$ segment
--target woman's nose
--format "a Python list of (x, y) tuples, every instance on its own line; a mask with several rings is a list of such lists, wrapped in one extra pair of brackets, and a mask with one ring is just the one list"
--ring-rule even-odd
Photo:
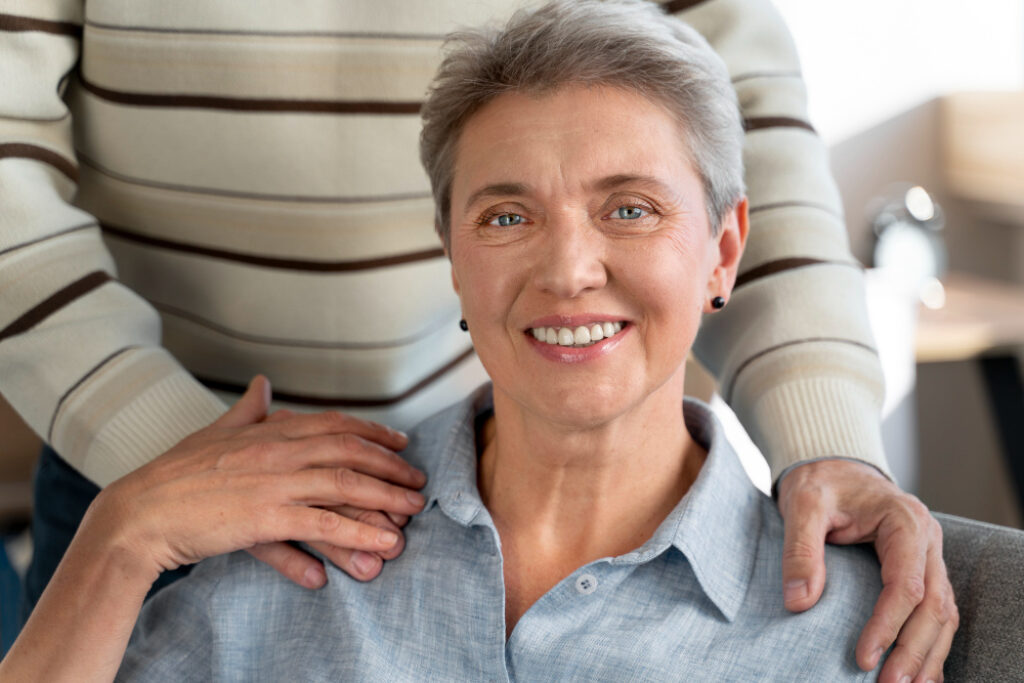
[(545, 227), (546, 238), (538, 245), (541, 250), (535, 271), (535, 284), (540, 289), (561, 298), (574, 298), (587, 291), (601, 288), (607, 283), (607, 272), (604, 260), (604, 248), (600, 233), (591, 226), (588, 220), (557, 219), (549, 222)]

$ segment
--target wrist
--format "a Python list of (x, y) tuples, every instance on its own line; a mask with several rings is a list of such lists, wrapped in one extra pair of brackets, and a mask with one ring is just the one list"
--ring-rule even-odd
[(100, 493), (87, 510), (69, 551), (75, 547), (85, 561), (99, 565), (134, 585), (145, 586), (147, 590), (156, 581), (163, 569), (156, 559), (159, 554), (154, 542), (155, 536), (145, 531), (143, 520), (144, 516), (130, 505), (125, 503), (116, 485), (111, 485)]

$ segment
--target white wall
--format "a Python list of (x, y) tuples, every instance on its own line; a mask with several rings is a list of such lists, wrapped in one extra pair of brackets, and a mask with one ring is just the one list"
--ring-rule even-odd
[(811, 120), (828, 145), (838, 142), (939, 95), (958, 90), (1018, 89), (1024, 87), (1024, 0), (774, 0), (795, 37), (810, 95)]

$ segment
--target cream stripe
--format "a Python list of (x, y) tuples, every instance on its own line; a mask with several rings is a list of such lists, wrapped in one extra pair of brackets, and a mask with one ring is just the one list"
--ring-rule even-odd
[(0, 159), (0, 252), (14, 245), (25, 243), (46, 235), (60, 232), (72, 226), (83, 224), (92, 220), (90, 216), (66, 203), (74, 192), (75, 186), (66, 176), (51, 165), (33, 159), (17, 158)]
[(23, 143), (39, 145), (50, 149), (70, 159), (75, 158), (71, 142), (71, 121), (69, 117), (58, 121), (48, 122), (29, 122), (10, 119), (0, 119), (0, 144), (9, 143)]
[(407, 346), (371, 349), (306, 348), (254, 343), (227, 336), (178, 317), (164, 314), (164, 345), (191, 372), (198, 376), (244, 385), (258, 371), (276, 381), (277, 390), (297, 395), (385, 399), (400, 395), (467, 349), (470, 338), (457, 326), (458, 312), (454, 311), (442, 323)]
[[(735, 371), (751, 358), (770, 348), (798, 340), (825, 338), (842, 339), (868, 347), (874, 347), (863, 297), (863, 273), (846, 265), (823, 264), (812, 267), (793, 269), (754, 281), (736, 291), (726, 310), (721, 313), (705, 317), (695, 345), (697, 356), (719, 379), (721, 387), (731, 387)], [(753, 334), (749, 323), (758, 320), (757, 332)], [(733, 342), (727, 346), (717, 342), (722, 339), (729, 339)]]
[(0, 0), (0, 13), (10, 14), (47, 20), (69, 22), (81, 24), (82, 20), (82, 9), (84, 4), (84, 0)]
[(75, 281), (89, 273), (101, 270), (113, 271), (113, 264), (103, 251), (99, 250), (98, 229), (77, 231), (0, 256), (0, 291), (3, 295), (0, 299), (0, 330), (20, 316), (68, 284)]
[(372, 270), (342, 273), (317, 273), (265, 268), (138, 245), (108, 236), (106, 240), (118, 266), (121, 280), (144, 297), (216, 321), (230, 329), (259, 336), (328, 343), (338, 342), (383, 344), (434, 328), (438, 320), (451, 319), (460, 306), (451, 288), (449, 263), (443, 258)]
[(3, 33), (3, 48), (0, 52), (0, 81), (3, 85), (3, 95), (0, 99), (0, 115), (31, 119), (37, 118), (58, 119), (65, 114), (66, 110), (57, 90), (57, 85), (65, 74), (74, 64), (78, 56), (79, 41), (71, 37), (41, 32), (29, 31), (25, 32)]
[(770, 86), (766, 87), (763, 79), (753, 79), (741, 81), (735, 85), (738, 100), (745, 118), (764, 117), (792, 117), (806, 120), (807, 102), (806, 89), (801, 78), (797, 78), (772, 78)]
[(77, 204), (104, 221), (147, 236), (168, 238), (191, 244), (255, 254), (311, 260), (363, 259), (437, 248), (440, 242), (433, 228), (433, 202), (428, 198), (399, 201), (350, 204), (323, 202), (286, 202), (192, 193), (137, 185), (110, 178), (83, 164), (81, 168)]
[(301, 4), (273, 2), (250, 3), (247, 9), (222, 9), (223, 0), (176, 0), (172, 3), (139, 2), (135, 0), (105, 0), (87, 5), (87, 19), (102, 24), (239, 31), (316, 32), (320, 31), (377, 33), (386, 25), (388, 32), (417, 34), (443, 34), (458, 26), (475, 26), (498, 16), (508, 16), (514, 3), (507, 0), (431, 0), (427, 2), (410, 2), (406, 0), (351, 0), (341, 3), (336, 0), (305, 0)]
[[(770, 128), (747, 133), (744, 144), (744, 161), (746, 168), (747, 193), (752, 207), (791, 201), (806, 201), (827, 206), (836, 214), (841, 214), (842, 206), (837, 187), (832, 180), (826, 152), (818, 137), (809, 131), (793, 128)], [(787, 154), (779, 154), (778, 149), (787, 149)]]
[[(74, 87), (76, 145), (89, 158), (118, 173), (150, 181), (225, 191), (308, 197), (363, 196), (429, 193), (429, 183), (417, 159), (420, 119), (414, 115), (375, 116), (286, 113), (250, 113), (187, 109), (116, 106)], [(295, 163), (282, 163), (286, 159), (296, 159)]]
[(420, 101), (440, 61), (440, 41), (417, 41), (316, 37), (261, 37), (134, 33), (87, 27), (82, 70), (89, 81), (105, 88), (128, 92), (167, 94), (204, 94), (228, 97), (272, 99)]
[(708, 0), (679, 15), (709, 40), (724, 60), (731, 76), (758, 71), (800, 71), (796, 49), (782, 18), (769, 0)]
[(846, 243), (845, 225), (839, 218), (818, 209), (796, 206), (756, 212), (750, 218), (750, 232), (758, 237), (748, 241), (740, 269), (742, 273), (765, 263), (785, 258), (804, 257), (830, 261), (847, 261), (851, 259)]

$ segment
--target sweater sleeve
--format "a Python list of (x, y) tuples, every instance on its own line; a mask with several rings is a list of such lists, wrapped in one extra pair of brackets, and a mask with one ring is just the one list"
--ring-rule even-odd
[(65, 82), (79, 59), (83, 2), (63, 0), (36, 0), (5, 3), (0, 15), (0, 189), (0, 390), (28, 424), (75, 468), (101, 486), (133, 470), (216, 418), (225, 406), (193, 378), (160, 346), (160, 321), (155, 311), (142, 299), (117, 281), (115, 269), (95, 219), (72, 205), (78, 177), (69, 111), (61, 97)]
[(839, 193), (830, 173), (826, 148), (808, 121), (805, 89), (794, 44), (783, 21), (769, 0), (676, 0), (664, 5), (703, 34), (725, 61), (736, 90), (746, 130), (744, 158), (750, 217), (748, 242), (731, 300), (724, 310), (706, 318), (693, 351), (717, 378), (720, 390), (768, 461), (774, 482), (789, 466), (826, 457), (852, 458), (870, 463), (890, 477), (881, 442), (880, 413), (884, 389), (881, 368), (868, 320), (862, 269), (850, 253)]

